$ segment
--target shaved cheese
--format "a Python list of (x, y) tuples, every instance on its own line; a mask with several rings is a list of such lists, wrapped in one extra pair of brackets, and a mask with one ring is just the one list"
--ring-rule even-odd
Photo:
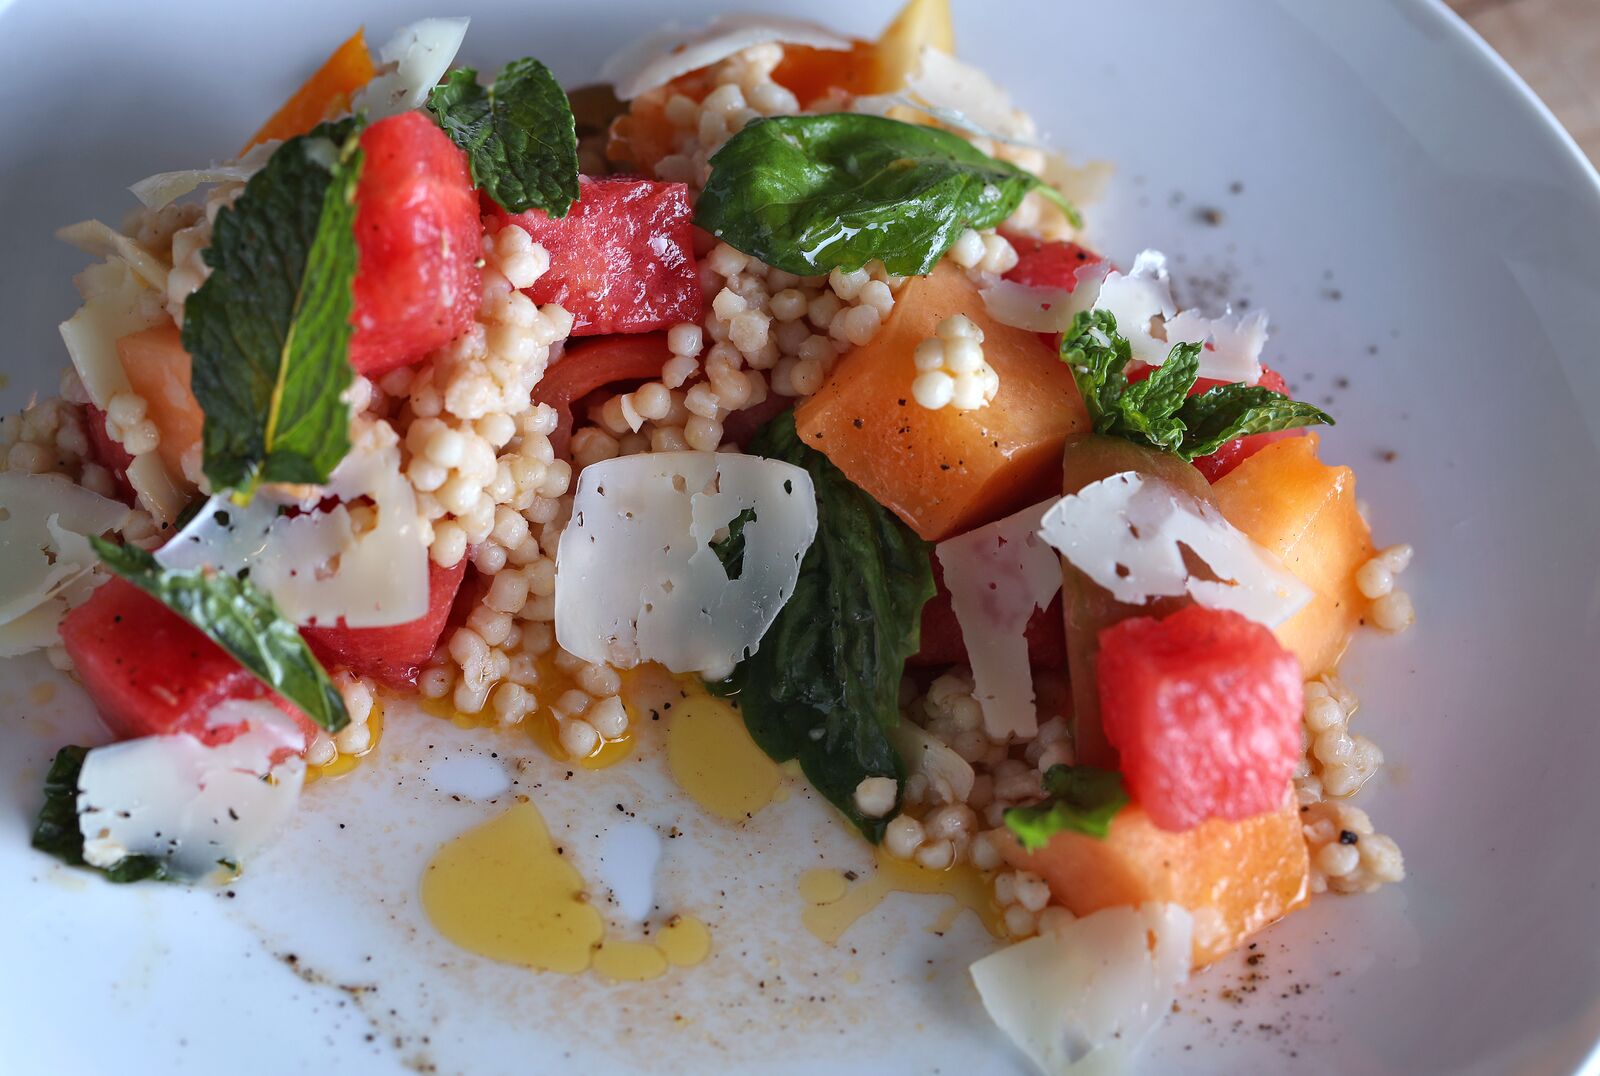
[[(224, 744), (210, 748), (188, 734), (139, 738), (89, 750), (79, 777), (78, 813), (87, 864), (109, 868), (128, 855), (148, 855), (164, 860), (167, 872), (180, 880), (193, 881), (234, 873), (227, 864), (238, 865), (265, 846), (281, 829), (294, 809), (304, 780), (305, 764), (297, 753), (303, 744), (303, 732), (274, 705), (260, 701), (228, 700), (209, 714), (211, 725), (248, 725), (246, 730)], [(285, 758), (274, 766), (273, 757)]]
[(903, 718), (889, 730), (889, 739), (911, 773), (921, 773), (933, 786), (946, 785), (948, 789), (940, 789), (945, 800), (958, 803), (965, 802), (970, 795), (975, 779), (974, 767), (951, 747), (912, 721)]
[[(816, 534), (817, 520), (814, 486), (805, 470), (780, 461), (724, 453), (674, 452), (617, 457), (583, 469), (573, 505), (572, 522), (562, 535), (558, 551), (555, 614), (556, 636), (563, 648), (587, 660), (627, 667), (656, 660), (675, 673), (698, 672), (714, 678), (728, 675), (737, 662), (753, 653), (795, 586), (801, 559)], [(746, 508), (755, 514), (744, 526), (744, 563), (737, 579), (730, 579), (710, 544)]]
[(92, 403), (104, 411), (111, 396), (130, 389), (116, 349), (117, 338), (162, 324), (167, 318), (164, 295), (151, 288), (118, 256), (87, 268), (77, 280), (86, 302), (70, 319), (60, 325), (60, 333)]
[[(1169, 485), (1128, 471), (1095, 482), (1064, 498), (1044, 516), (1039, 535), (1118, 601), (1136, 605), (1156, 597), (1189, 595), (1202, 605), (1234, 611), (1272, 628), (1288, 619), (1309, 601), (1312, 593), (1269, 552), (1258, 546), (1211, 507), (1182, 494)], [(1201, 560), (1217, 578), (1213, 581), (1191, 577), (1183, 556), (1185, 549)]]
[(352, 113), (364, 113), (371, 122), (422, 107), (431, 89), (439, 83), (451, 66), (467, 31), (469, 18), (425, 18), (402, 27), (379, 49), (380, 73), (356, 94), (352, 102)]
[(710, 66), (748, 48), (767, 43), (794, 44), (825, 50), (849, 50), (852, 42), (817, 24), (806, 20), (773, 15), (722, 15), (700, 28), (688, 30), (678, 26), (668, 26), (649, 35), (612, 56), (601, 68), (601, 79), (611, 83), (618, 100), (627, 101), (693, 71)]
[(81, 603), (105, 576), (97, 570), (99, 562), (84, 535), (103, 535), (124, 526), (132, 512), (123, 504), (90, 492), (60, 475), (0, 472), (0, 629), (0, 657), (10, 657), (55, 644), (57, 624), (69, 609)]
[(159, 291), (166, 291), (169, 266), (159, 258), (132, 238), (98, 220), (90, 219), (57, 229), (56, 237), (95, 257), (120, 257), (145, 284)]
[(1267, 338), (1267, 316), (1260, 311), (1241, 318), (1230, 313), (1212, 319), (1194, 310), (1178, 311), (1172, 296), (1165, 255), (1148, 249), (1137, 256), (1132, 271), (1126, 275), (1113, 271), (1106, 276), (1095, 305), (1114, 314), (1119, 332), (1129, 340), (1133, 358), (1156, 367), (1164, 363), (1172, 347), (1179, 343), (1210, 344), (1200, 355), (1199, 377), (1254, 385), (1261, 377), (1260, 356)]
[(1035, 145), (1036, 132), (1032, 121), (1012, 103), (1010, 95), (977, 67), (963, 62), (930, 45), (921, 48), (917, 70), (907, 78), (905, 89), (909, 94), (941, 112), (958, 117), (976, 128), (976, 132), (995, 140), (1024, 145)]
[(999, 278), (981, 288), (980, 293), (989, 315), (1003, 324), (1033, 332), (1060, 333), (1070, 328), (1075, 317), (1094, 306), (1109, 268), (1104, 260), (1081, 265), (1074, 273), (1076, 283), (1073, 289), (1032, 286)]
[(231, 182), (246, 182), (254, 175), (281, 144), (280, 140), (269, 140), (255, 146), (238, 159), (204, 168), (181, 170), (155, 174), (133, 184), (129, 189), (142, 204), (151, 209), (159, 209), (203, 186)]
[(1072, 202), (1081, 206), (1098, 201), (1103, 195), (1115, 170), (1114, 165), (1107, 161), (1099, 160), (1089, 161), (1081, 165), (1074, 164), (1061, 154), (1047, 151), (1042, 178)]
[(974, 696), (982, 708), (986, 733), (994, 740), (1031, 738), (1038, 730), (1025, 630), (1034, 611), (1047, 606), (1062, 584), (1060, 561), (1055, 551), (1036, 534), (1040, 521), (1054, 505), (1054, 500), (1037, 504), (998, 521), (937, 544), (936, 551), (969, 658), (975, 683)]
[(1127, 1065), (1143, 1040), (1162, 1022), (1189, 973), (1193, 924), (1189, 911), (1175, 904), (1146, 904), (1136, 907), (1110, 907), (997, 952), (974, 963), (969, 970), (989, 1016), (1043, 1072), (1055, 1076), (1119, 1071)]
[[(260, 491), (248, 506), (240, 507), (224, 496), (215, 497), (188, 525), (159, 551), (156, 559), (166, 567), (179, 570), (204, 567), (235, 574), (248, 567), (251, 581), (275, 599), (282, 613), (296, 624), (332, 626), (342, 618), (348, 627), (379, 627), (409, 622), (423, 616), (428, 607), (427, 542), (412, 486), (401, 472), (397, 437), (386, 423), (364, 425), (348, 455), (314, 494), (300, 502), (269, 489)], [(369, 498), (377, 520), (370, 530), (357, 534), (348, 504)], [(324, 511), (318, 504), (329, 497), (342, 503)], [(300, 515), (279, 514), (282, 507), (299, 507)]]

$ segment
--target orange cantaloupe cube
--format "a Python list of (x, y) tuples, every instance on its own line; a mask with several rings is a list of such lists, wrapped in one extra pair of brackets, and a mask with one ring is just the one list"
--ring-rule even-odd
[(1237, 821), (1214, 819), (1188, 831), (1171, 832), (1158, 828), (1138, 805), (1127, 805), (1115, 816), (1105, 839), (1067, 830), (1053, 835), (1042, 849), (1029, 854), (1013, 841), (1005, 851), (1011, 865), (1040, 874), (1049, 885), (1053, 899), (1080, 917), (1108, 907), (1172, 901), (1188, 909), (1194, 917), (1193, 964), (1198, 968), (1234, 950), (1250, 936), (1308, 902), (1309, 890), (1309, 856), (1297, 808), (1291, 802), (1279, 811)]
[[(786, 45), (783, 59), (773, 73), (773, 80), (791, 90), (803, 107), (835, 89), (854, 95), (891, 93), (900, 90), (919, 67), (924, 45), (954, 56), (955, 40), (949, 0), (910, 0), (875, 42), (856, 40), (850, 50), (830, 50), (798, 45)], [(918, 123), (925, 119), (919, 113), (901, 117)]]
[[(1001, 324), (988, 315), (977, 289), (960, 269), (942, 261), (930, 276), (908, 279), (889, 319), (869, 343), (845, 354), (820, 391), (796, 407), (796, 423), (804, 443), (824, 453), (850, 480), (897, 514), (924, 539), (937, 541), (1059, 493), (1061, 451), (1068, 436), (1089, 429), (1090, 422), (1070, 371), (1037, 334)], [(988, 406), (972, 411), (922, 408), (912, 397), (911, 385), (916, 374), (913, 353), (918, 343), (934, 335), (941, 319), (964, 313), (984, 332), (983, 355), (999, 376), (998, 393)]]
[(1229, 522), (1274, 555), (1315, 594), (1308, 605), (1275, 630), (1279, 641), (1299, 658), (1307, 677), (1332, 671), (1370, 607), (1354, 581), (1356, 572), (1375, 552), (1369, 528), (1356, 507), (1355, 475), (1349, 467), (1324, 465), (1317, 456), (1319, 437), (1311, 434), (1279, 441), (1252, 455), (1212, 487), (1216, 503)]
[(180, 484), (185, 482), (185, 456), (194, 452), (201, 442), (204, 416), (191, 388), (191, 360), (181, 342), (179, 329), (169, 323), (117, 339), (118, 354), (131, 388), (146, 401), (147, 416), (161, 432), (158, 452), (169, 475)]

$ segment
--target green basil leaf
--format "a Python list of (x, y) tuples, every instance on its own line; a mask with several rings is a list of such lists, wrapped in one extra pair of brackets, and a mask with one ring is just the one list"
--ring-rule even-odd
[(182, 571), (165, 569), (151, 554), (135, 546), (115, 544), (96, 537), (89, 540), (104, 563), (119, 576), (153, 596), (228, 652), (250, 673), (297, 706), (321, 728), (337, 733), (350, 722), (341, 695), (294, 625), (281, 615), (272, 599), (244, 578), (199, 569)]
[[(83, 856), (83, 839), (77, 810), (78, 782), (89, 749), (69, 744), (58, 751), (46, 776), (44, 785), (45, 801), (38, 815), (31, 839), (32, 847), (51, 855), (71, 866), (88, 867)], [(149, 879), (170, 880), (160, 859), (145, 855), (129, 855), (107, 868), (98, 868), (110, 882), (127, 883)]]
[(1082, 833), (1102, 839), (1106, 837), (1112, 819), (1129, 801), (1120, 773), (1084, 766), (1054, 765), (1045, 773), (1044, 782), (1047, 798), (1034, 805), (1008, 809), (1004, 814), (1005, 823), (1027, 851), (1036, 851), (1045, 846), (1051, 836), (1064, 830)]
[(906, 770), (887, 733), (900, 719), (898, 697), (905, 662), (919, 647), (921, 609), (934, 592), (929, 545), (842, 474), (823, 454), (805, 446), (797, 435), (792, 412), (784, 412), (762, 428), (749, 447), (750, 454), (783, 460), (805, 468), (814, 480), (818, 505), (818, 534), (802, 560), (796, 587), (754, 654), (738, 665), (729, 679), (709, 685), (714, 692), (734, 698), (755, 741), (776, 761), (798, 758), (812, 784), (874, 842), (880, 840), (888, 818), (866, 818), (854, 807), (854, 792), (863, 779), (880, 775), (902, 781)]
[(354, 375), (348, 360), (357, 249), (353, 231), (356, 187), (362, 164), (359, 120), (346, 119), (284, 143), (249, 182), (237, 202), (217, 215), (212, 242), (203, 255), (213, 273), (185, 303), (182, 342), (192, 358), (192, 389), (205, 415), (203, 431), (204, 471), (215, 489), (233, 489), (246, 499), (260, 482), (323, 483), (348, 450), (348, 406), (342, 398)]
[(738, 580), (742, 575), (745, 547), (744, 529), (747, 524), (756, 521), (756, 514), (754, 508), (744, 508), (727, 524), (727, 533), (724, 538), (710, 543), (710, 547), (721, 563), (729, 580)]
[(1259, 385), (1226, 384), (1211, 388), (1186, 400), (1178, 416), (1186, 428), (1179, 452), (1186, 460), (1210, 454), (1227, 442), (1246, 435), (1284, 430), (1320, 424), (1335, 425), (1334, 420), (1320, 409), (1308, 403), (1297, 401)]
[(527, 57), (504, 66), (490, 88), (479, 85), (475, 69), (458, 68), (430, 92), (427, 108), (441, 127), (468, 156), (474, 183), (510, 213), (537, 208), (556, 218), (564, 217), (579, 196), (578, 148), (574, 117), (568, 97), (544, 63)]
[(961, 137), (943, 130), (871, 115), (827, 114), (768, 118), (749, 123), (710, 158), (711, 174), (696, 206), (696, 224), (732, 246), (782, 270), (801, 275), (825, 274), (835, 267), (853, 270), (876, 258), (895, 276), (929, 273), (964, 229), (995, 226), (1009, 216), (1029, 191), (1046, 186), (1038, 178), (1013, 165), (986, 156)]

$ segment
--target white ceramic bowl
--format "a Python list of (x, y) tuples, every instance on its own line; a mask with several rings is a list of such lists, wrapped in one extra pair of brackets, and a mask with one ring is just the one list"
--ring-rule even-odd
[[(1572, 143), (1506, 67), (1438, 3), (1299, 0), (988, 5), (956, 0), (962, 52), (1006, 81), (1063, 148), (1120, 166), (1110, 198), (1092, 209), (1094, 241), (1122, 261), (1145, 245), (1168, 250), (1194, 300), (1246, 300), (1273, 313), (1272, 355), (1304, 394), (1338, 413), (1326, 452), (1357, 467), (1379, 542), (1413, 541), (1419, 627), (1402, 639), (1361, 638), (1345, 668), (1365, 701), (1357, 725), (1382, 743), (1391, 763), (1362, 801), (1406, 851), (1409, 880), (1372, 897), (1323, 899), (1265, 936), (1258, 968), (1231, 959), (1200, 976), (1147, 1055), (1150, 1071), (1573, 1072), (1600, 1035), (1600, 799), (1588, 794), (1600, 743), (1592, 671), (1600, 650), (1600, 363), (1600, 186)], [(865, 852), (803, 791), (735, 832), (680, 801), (648, 760), (573, 781), (521, 739), (467, 734), (420, 714), (393, 713), (375, 765), (311, 790), (292, 831), (227, 894), (147, 886), (119, 890), (57, 867), (25, 846), (45, 764), (57, 745), (95, 734), (82, 695), (36, 660), (5, 667), (0, 745), (0, 1046), (13, 1072), (393, 1071), (432, 1064), (440, 1071), (1022, 1072), (1023, 1062), (988, 1026), (962, 968), (989, 944), (969, 915), (936, 938), (937, 899), (896, 897), (830, 950), (799, 928), (798, 871), (817, 864), (865, 867)], [(0, 10), (0, 69), (10, 72), (11, 101), (0, 115), (0, 299), (7, 409), (54, 387), (79, 255), (50, 239), (55, 226), (92, 214), (116, 220), (132, 202), (121, 188), (142, 175), (228, 155), (319, 56), (363, 20), (376, 38), (428, 5), (291, 0), (254, 9), (194, 1), (125, 5), (19, 0)], [(658, 900), (705, 916), (718, 947), (709, 964), (663, 981), (620, 987), (498, 966), (454, 949), (431, 932), (416, 905), (418, 871), (440, 841), (499, 810), (453, 766), (492, 751), (531, 760), (515, 777), (583, 860), (620, 801), (653, 823), (682, 827), (659, 876)], [(589, 81), (603, 56), (662, 17), (650, 0), (565, 4), (479, 0), (464, 59), (486, 67), (530, 53), (570, 82)], [(890, 6), (817, 0), (816, 16), (858, 33), (874, 32)], [(674, 17), (713, 13), (716, 0), (683, 0)]]

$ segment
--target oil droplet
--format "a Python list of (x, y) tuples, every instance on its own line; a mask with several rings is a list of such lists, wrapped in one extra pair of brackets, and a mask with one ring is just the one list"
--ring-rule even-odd
[(355, 770), (361, 759), (372, 753), (377, 746), (382, 734), (384, 725), (384, 711), (382, 702), (375, 700), (368, 718), (369, 745), (359, 752), (341, 753), (328, 763), (318, 766), (308, 766), (304, 782), (309, 783), (318, 779), (341, 776)]
[(681, 915), (674, 918), (657, 934), (656, 945), (670, 963), (677, 966), (693, 966), (705, 960), (711, 952), (711, 937), (709, 929), (702, 921), (692, 916)]
[(640, 981), (658, 978), (666, 972), (669, 960), (660, 949), (650, 943), (633, 941), (613, 941), (602, 943), (593, 955), (593, 967), (596, 973), (613, 980), (630, 981)]
[(605, 933), (600, 913), (585, 902), (583, 877), (556, 849), (538, 809), (526, 802), (460, 835), (440, 849), (424, 871), (421, 886), (422, 904), (435, 929), (459, 947), (497, 960), (571, 975), (586, 970)]
[(800, 890), (809, 905), (802, 911), (802, 922), (813, 935), (831, 946), (858, 920), (873, 910), (891, 893), (943, 894), (954, 898), (957, 910), (972, 910), (990, 933), (999, 938), (1002, 932), (999, 914), (992, 900), (991, 887), (985, 875), (967, 865), (938, 872), (895, 859), (880, 850), (876, 854), (877, 869), (871, 877), (858, 880), (837, 898), (824, 902), (813, 899), (810, 893), (835, 891), (838, 886), (815, 877), (828, 871), (809, 871), (801, 877)]
[(825, 868), (817, 868), (804, 872), (799, 881), (799, 893), (808, 904), (819, 905), (832, 903), (844, 897), (848, 890), (849, 884), (843, 873), (835, 869)]
[(667, 729), (667, 756), (669, 769), (676, 783), (701, 807), (726, 821), (740, 822), (772, 803), (781, 783), (781, 770), (752, 740), (737, 712), (729, 704), (694, 687), (671, 712)]
[(585, 880), (565, 855), (559, 853), (538, 810), (530, 801), (461, 834), (442, 847), (426, 867), (421, 882), (422, 905), (431, 923), (445, 938), (465, 949), (499, 961), (566, 974), (578, 974), (590, 969), (612, 980), (641, 981), (660, 977), (672, 966), (691, 966), (705, 960), (711, 951), (711, 933), (704, 923), (690, 915), (675, 916), (650, 942), (608, 938), (603, 916), (587, 902)]
[(34, 685), (29, 692), (29, 698), (32, 703), (39, 705), (46, 705), (54, 699), (57, 691), (57, 684), (46, 681)]

